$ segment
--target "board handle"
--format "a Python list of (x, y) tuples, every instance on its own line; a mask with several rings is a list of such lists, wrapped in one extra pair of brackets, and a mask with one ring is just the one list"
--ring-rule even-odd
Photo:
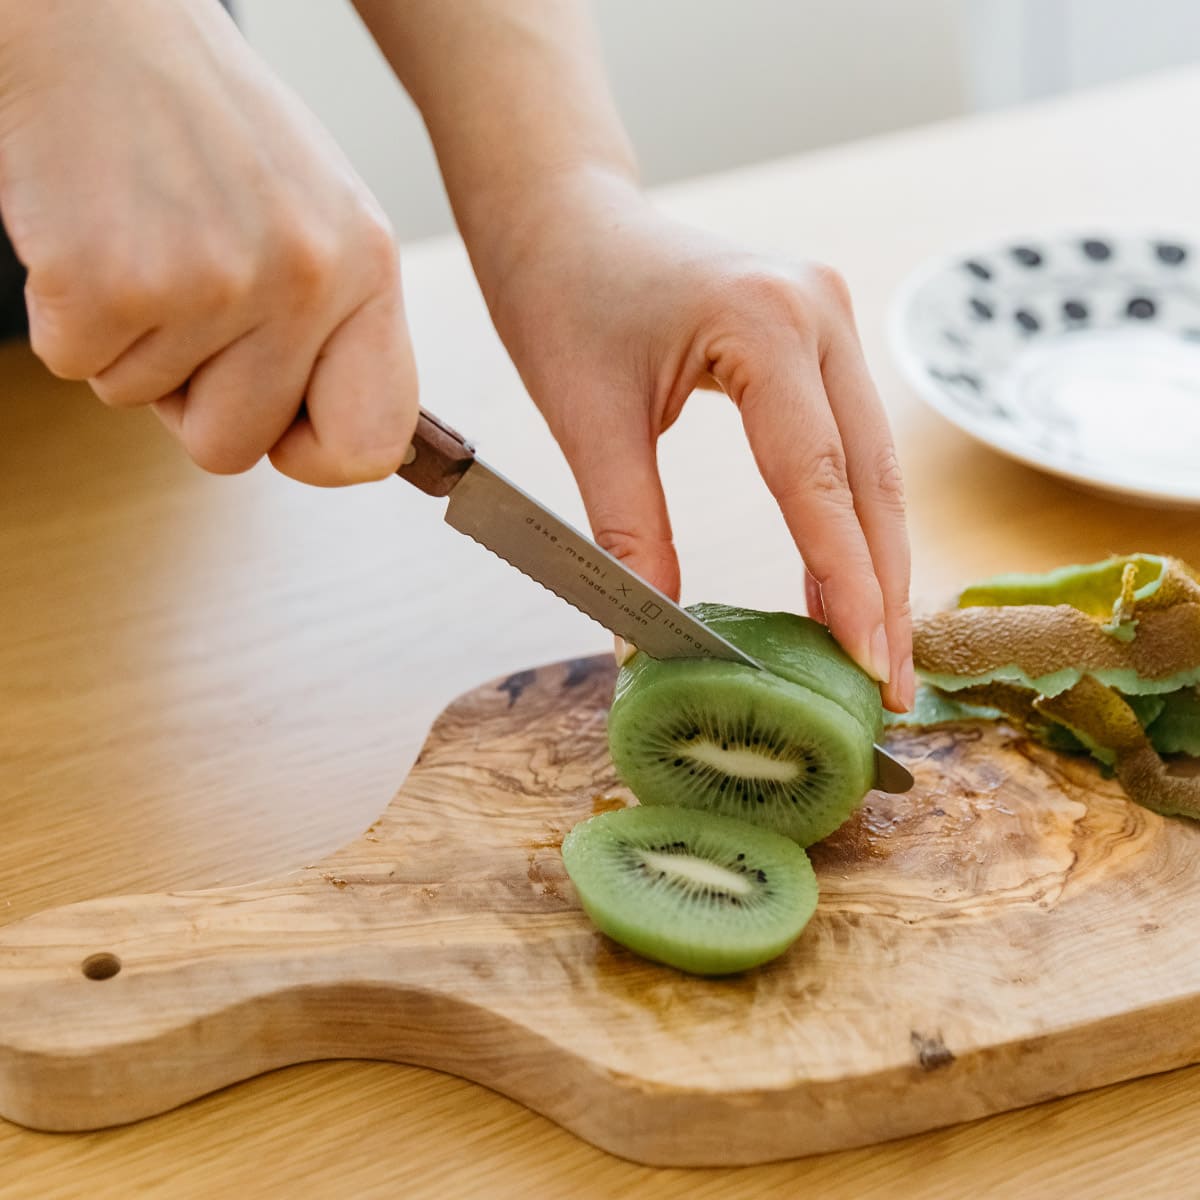
[(436, 980), (454, 978), (459, 958), (479, 951), (459, 938), (447, 956), (444, 924), (405, 889), (389, 888), (385, 899), (377, 886), (314, 869), (262, 887), (98, 899), (43, 912), (0, 929), (0, 1116), (32, 1128), (61, 1131), (91, 1129), (142, 1119), (251, 1076), (297, 1062), (344, 1057), (390, 1057), (419, 1064), (465, 1034), (454, 1027), (453, 998), (440, 996)]

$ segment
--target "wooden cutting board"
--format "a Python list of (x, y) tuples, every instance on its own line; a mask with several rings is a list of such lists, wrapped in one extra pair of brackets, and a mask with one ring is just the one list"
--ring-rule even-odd
[(823, 893), (816, 917), (783, 959), (737, 978), (704, 981), (640, 960), (596, 933), (580, 910), (558, 854), (562, 836), (577, 821), (631, 799), (616, 783), (606, 750), (605, 718), (613, 681), (612, 661), (596, 657), (523, 672), (465, 695), (441, 715), (403, 789), (361, 839), (323, 862), (254, 887), (94, 900), (42, 913), (0, 930), (0, 1115), (37, 1129), (80, 1130), (145, 1118), (220, 1087), (296, 1061), (346, 1057), (394, 1059), (460, 1074), (509, 1095), (603, 1148), (643, 1163), (685, 1165), (750, 1163), (864, 1145), (1200, 1060), (1200, 963), (1192, 921), (1200, 910), (1200, 827), (1138, 809), (1088, 764), (1052, 754), (1001, 727), (974, 725), (892, 736), (891, 748), (912, 766), (918, 783), (907, 796), (871, 795), (856, 818), (812, 854)]

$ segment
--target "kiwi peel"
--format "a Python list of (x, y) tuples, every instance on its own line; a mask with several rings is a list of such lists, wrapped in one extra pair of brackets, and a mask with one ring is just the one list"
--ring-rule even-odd
[(924, 680), (948, 692), (995, 682), (1013, 683), (1049, 696), (1067, 690), (1087, 673), (1129, 694), (1164, 693), (1200, 683), (1200, 604), (1183, 603), (1172, 608), (1154, 610), (1137, 618), (1136, 634), (1127, 641), (1109, 636), (1100, 621), (1068, 605), (974, 606), (931, 615), (914, 625), (914, 657)]
[(1171, 775), (1133, 710), (1119, 693), (1090, 677), (1085, 677), (1068, 692), (1052, 698), (1040, 698), (1034, 703), (1039, 710), (1070, 730), (1094, 753), (1099, 750), (1111, 755), (1116, 775), (1131, 799), (1162, 814), (1200, 818), (1200, 777), (1185, 778)]
[(780, 955), (795, 939), (814, 913), (818, 895), (817, 881), (805, 852), (792, 840), (747, 823), (696, 810), (641, 806), (602, 813), (573, 828), (562, 842), (563, 861), (586, 913), (601, 931), (642, 956), (699, 975), (723, 975), (746, 970)]
[(658, 660), (639, 652), (620, 670), (609, 720), (610, 749), (619, 775), (644, 805), (667, 805), (706, 809), (781, 833), (806, 846), (830, 834), (851, 815), (873, 783), (873, 745), (883, 724), (879, 689), (840, 648), (822, 624), (793, 614), (759, 612), (716, 605), (697, 605), (689, 610), (764, 666), (765, 670), (710, 659)]
[(1098, 563), (1066, 566), (1041, 574), (1012, 574), (999, 576), (965, 588), (958, 598), (958, 607), (1027, 605), (1067, 605), (1102, 621), (1100, 628), (1121, 640), (1131, 640), (1137, 612), (1172, 607), (1180, 603), (1200, 603), (1200, 580), (1186, 563), (1176, 558), (1146, 554), (1111, 557)]
[(991, 719), (1000, 714), (1053, 749), (1086, 751), (1119, 779), (1132, 799), (1161, 813), (1200, 817), (1200, 781), (1170, 775), (1161, 753), (1200, 754), (1200, 576), (1180, 559), (1140, 553), (1039, 575), (1005, 575), (964, 589), (956, 609), (927, 617), (914, 625), (915, 664), (923, 681), (913, 713), (889, 719), (891, 723), (932, 724), (964, 719)]

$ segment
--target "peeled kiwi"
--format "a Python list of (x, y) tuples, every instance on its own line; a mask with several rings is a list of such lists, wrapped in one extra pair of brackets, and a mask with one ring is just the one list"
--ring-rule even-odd
[(707, 810), (760, 825), (806, 846), (830, 834), (851, 815), (873, 783), (873, 745), (883, 722), (878, 687), (848, 658), (822, 624), (793, 614), (760, 612), (708, 604), (688, 610), (761, 663), (764, 670), (712, 659), (657, 660), (638, 652), (621, 670), (609, 719), (610, 750), (619, 774), (644, 805), (670, 805)]
[(563, 841), (562, 858), (586, 912), (602, 932), (642, 956), (700, 975), (722, 975), (745, 970), (778, 956), (791, 944), (813, 915), (817, 901), (817, 882), (805, 853), (794, 841), (746, 823), (696, 810), (638, 807), (603, 813), (573, 828)]

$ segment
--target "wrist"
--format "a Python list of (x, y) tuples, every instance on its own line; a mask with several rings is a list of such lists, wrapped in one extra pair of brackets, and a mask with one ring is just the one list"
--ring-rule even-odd
[(468, 204), (456, 207), (458, 222), (485, 300), (494, 313), (498, 295), (526, 261), (556, 244), (567, 247), (585, 240), (597, 230), (620, 221), (623, 213), (645, 210), (649, 205), (639, 186), (632, 158), (625, 160), (596, 160), (549, 168), (510, 187), (472, 195)]

